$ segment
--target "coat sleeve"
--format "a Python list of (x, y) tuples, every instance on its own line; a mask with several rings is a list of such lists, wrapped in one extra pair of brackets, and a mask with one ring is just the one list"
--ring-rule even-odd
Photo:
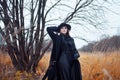
[(57, 27), (53, 26), (55, 27), (47, 27), (47, 31), (49, 35), (52, 39), (53, 40), (55, 40), (55, 38), (57, 34), (53, 33), (56, 32), (57, 32)]
[(58, 59), (60, 50), (60, 45), (61, 41), (59, 36), (53, 32), (57, 32), (57, 30), (58, 28), (54, 26), (55, 27), (47, 27), (47, 31), (49, 35), (53, 41), (53, 47), (50, 61), (51, 62), (49, 63), (54, 65), (54, 61), (55, 63)]
[(53, 47), (50, 61), (50, 64), (54, 64), (53, 65), (57, 63), (59, 59), (61, 51), (61, 39), (58, 35), (56, 38), (57, 38), (55, 42), (54, 44), (53, 42)]
[(79, 56), (80, 58), (80, 56), (76, 48), (75, 43), (73, 38), (73, 45), (72, 49), (73, 51), (74, 59), (77, 59)]

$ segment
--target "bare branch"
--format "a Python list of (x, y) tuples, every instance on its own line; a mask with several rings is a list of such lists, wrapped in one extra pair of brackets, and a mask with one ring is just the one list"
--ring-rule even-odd
[(80, 9), (85, 7), (92, 3), (93, 0), (88, 1), (90, 0), (86, 0), (83, 4), (79, 4), (81, 3), (81, 0), (79, 0), (74, 9), (73, 12), (72, 12), (68, 15), (64, 21), (65, 23), (66, 21), (66, 23), (70, 21), (74, 16)]
[(45, 18), (45, 20), (47, 16), (50, 11), (62, 0), (59, 0), (54, 4), (46, 11)]

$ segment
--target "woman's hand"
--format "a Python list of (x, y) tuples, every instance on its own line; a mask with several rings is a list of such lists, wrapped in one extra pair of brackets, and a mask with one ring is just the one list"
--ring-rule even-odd
[(50, 64), (50, 66), (55, 66), (56, 65), (56, 61), (51, 61)]
[(80, 53), (74, 53), (74, 60), (78, 59), (80, 55), (78, 54)]

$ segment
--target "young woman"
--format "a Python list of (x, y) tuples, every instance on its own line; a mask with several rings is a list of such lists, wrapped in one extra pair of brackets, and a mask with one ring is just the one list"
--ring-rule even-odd
[[(61, 23), (58, 27), (48, 27), (47, 30), (48, 33), (51, 38), (52, 38), (53, 44), (52, 52), (50, 60), (50, 65), (47, 72), (46, 73), (47, 77), (48, 75), (48, 80), (82, 80), (81, 71), (80, 64), (78, 60), (77, 60), (80, 55), (79, 54), (75, 46), (74, 39), (69, 35), (70, 29), (71, 31), (71, 27), (70, 25), (65, 23)], [(45, 80), (45, 75), (44, 78), (43, 80)]]

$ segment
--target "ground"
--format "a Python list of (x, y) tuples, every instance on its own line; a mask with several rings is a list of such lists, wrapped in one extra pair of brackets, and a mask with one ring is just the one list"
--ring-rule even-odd
[[(99, 52), (87, 53), (80, 52), (80, 56), (79, 60), (81, 64), (81, 68), (82, 72), (83, 80), (120, 80), (120, 68), (119, 70), (120, 62), (120, 51), (114, 51), (116, 52), (111, 52), (103, 53)], [(42, 76), (44, 75), (49, 63), (50, 54), (48, 53), (46, 53), (42, 59), (40, 61), (36, 69), (37, 69), (37, 73), (35, 74), (29, 73), (18, 71), (15, 70), (11, 62), (9, 55), (7, 55), (7, 54), (0, 51), (0, 80), (41, 80)]]

